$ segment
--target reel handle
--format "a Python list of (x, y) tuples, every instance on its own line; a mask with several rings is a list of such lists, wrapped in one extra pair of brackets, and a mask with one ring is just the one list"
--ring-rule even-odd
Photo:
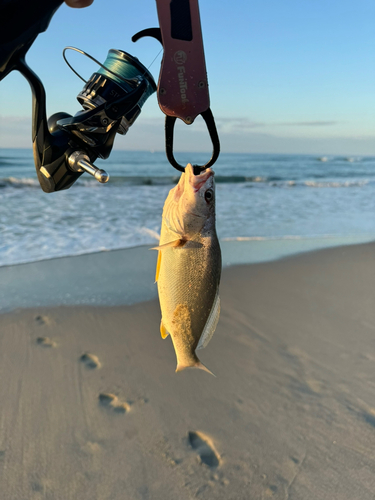
[(68, 162), (70, 167), (73, 171), (82, 173), (86, 172), (93, 176), (98, 182), (102, 183), (106, 183), (109, 179), (109, 175), (105, 170), (97, 168), (96, 166), (91, 163), (89, 157), (82, 151), (74, 151), (68, 158)]

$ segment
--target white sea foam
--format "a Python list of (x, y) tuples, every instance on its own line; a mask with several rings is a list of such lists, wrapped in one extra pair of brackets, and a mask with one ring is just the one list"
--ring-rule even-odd
[(249, 237), (241, 236), (236, 237), (222, 238), (222, 241), (260, 241), (283, 240), (294, 240), (307, 239), (324, 238), (340, 237), (340, 235), (330, 234), (323, 235), (320, 234), (316, 235), (311, 235), (307, 236), (297, 235), (288, 235), (277, 237), (267, 236), (269, 237), (259, 236), (253, 236)]
[(0, 179), (0, 186), (2, 187), (9, 186), (21, 188), (24, 187), (36, 187), (40, 188), (40, 184), (36, 178), (25, 178), (7, 177), (9, 178), (4, 178)]
[(305, 181), (304, 184), (309, 187), (318, 188), (343, 188), (363, 186), (369, 183), (369, 179), (365, 179), (363, 180), (338, 181), (328, 181), (324, 182), (316, 181)]
[[(164, 154), (113, 152), (108, 163), (98, 161), (98, 166), (106, 168), (110, 174), (110, 182), (103, 186), (84, 174), (70, 190), (48, 194), (41, 192), (30, 153), (29, 163), (17, 156), (12, 166), (12, 150), (0, 158), (0, 265), (12, 264), (68, 255), (74, 255), (144, 245), (154, 246), (159, 237), (162, 210), (166, 196), (180, 176), (166, 161)], [(375, 234), (375, 159), (362, 158), (359, 162), (350, 162), (344, 157), (331, 158), (324, 165), (314, 157), (299, 156), (239, 155), (222, 154), (214, 169), (216, 173), (217, 225), (219, 238), (223, 241), (290, 241), (316, 237), (327, 238), (345, 235)], [(199, 156), (191, 155), (192, 163), (201, 161)]]

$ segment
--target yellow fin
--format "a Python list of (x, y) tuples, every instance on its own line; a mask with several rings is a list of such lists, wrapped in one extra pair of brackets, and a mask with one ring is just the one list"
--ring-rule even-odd
[(161, 259), (161, 250), (160, 252), (159, 250), (158, 255), (156, 270), (155, 279), (155, 284), (158, 280), (160, 271)]
[(165, 326), (164, 326), (162, 321), (161, 320), (160, 327), (160, 331), (162, 339), (168, 338), (167, 337), (169, 334), (166, 329)]
[(153, 250), (158, 250), (160, 251), (164, 249), (172, 247), (174, 248), (178, 248), (184, 246), (187, 240), (181, 238), (176, 240), (175, 240), (159, 246), (151, 248)]

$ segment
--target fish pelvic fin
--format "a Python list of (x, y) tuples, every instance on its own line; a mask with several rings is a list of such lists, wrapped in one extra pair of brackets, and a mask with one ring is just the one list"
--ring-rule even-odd
[(168, 338), (167, 337), (169, 334), (164, 325), (162, 321), (161, 320), (160, 327), (160, 331), (162, 339)]
[(216, 375), (211, 371), (202, 363), (198, 360), (192, 364), (187, 365), (187, 364), (178, 363), (176, 369), (176, 373), (182, 371), (187, 368), (197, 368), (207, 372), (216, 378)]

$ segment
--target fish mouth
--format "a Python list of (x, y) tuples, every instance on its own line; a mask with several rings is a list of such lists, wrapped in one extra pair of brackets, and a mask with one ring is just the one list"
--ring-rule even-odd
[(197, 175), (194, 175), (194, 168), (190, 163), (186, 166), (185, 170), (185, 174), (187, 174), (187, 178), (186, 179), (193, 188), (195, 192), (198, 192), (207, 181), (209, 178), (215, 175), (214, 171), (210, 168), (208, 168)]
[(203, 171), (198, 175), (194, 175), (194, 167), (189, 163), (185, 168), (184, 175), (181, 176), (178, 183), (174, 189), (173, 194), (175, 202), (178, 202), (182, 195), (183, 195), (184, 189), (191, 186), (196, 194), (205, 184), (209, 178), (215, 175), (214, 171), (210, 168)]

